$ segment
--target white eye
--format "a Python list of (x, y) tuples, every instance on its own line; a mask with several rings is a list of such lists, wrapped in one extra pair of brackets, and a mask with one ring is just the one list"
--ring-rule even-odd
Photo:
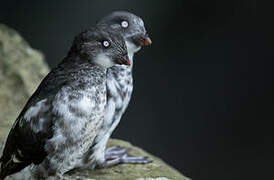
[(127, 28), (129, 24), (128, 23), (127, 21), (123, 21), (122, 20), (121, 25), (123, 28)]
[(108, 46), (109, 48), (110, 43), (106, 40), (102, 42), (102, 45), (107, 48)]

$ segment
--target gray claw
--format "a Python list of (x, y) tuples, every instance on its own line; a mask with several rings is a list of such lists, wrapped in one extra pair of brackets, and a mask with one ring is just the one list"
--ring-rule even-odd
[(107, 147), (106, 152), (111, 151), (113, 151), (117, 149), (121, 149), (121, 147), (119, 146), (112, 146), (108, 148)]
[(129, 149), (120, 147), (121, 146), (113, 146), (105, 150), (105, 158), (106, 160), (104, 164), (98, 166), (104, 167), (108, 167), (113, 166), (119, 164), (147, 164), (152, 162), (152, 160), (148, 160), (148, 157), (137, 157), (130, 155), (127, 153)]
[(124, 155), (123, 155), (121, 159), (121, 163), (136, 164), (145, 164), (153, 162), (150, 160), (148, 160), (148, 157), (137, 157), (130, 155), (126, 154)]
[(128, 149), (119, 147), (120, 146), (114, 146), (109, 148), (108, 148), (105, 153), (105, 159), (108, 160), (114, 159), (122, 156), (127, 153)]

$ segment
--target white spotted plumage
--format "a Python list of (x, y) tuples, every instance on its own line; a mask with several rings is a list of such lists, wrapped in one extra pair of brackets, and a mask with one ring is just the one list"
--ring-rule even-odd
[[(51, 176), (58, 176), (54, 179), (63, 179), (63, 174), (72, 169), (86, 163), (86, 155), (89, 149), (92, 145), (103, 123), (107, 95), (106, 90), (106, 78), (107, 68), (117, 63), (118, 58), (128, 59), (126, 47), (122, 37), (114, 32), (110, 31), (103, 25), (99, 25), (94, 28), (81, 33), (76, 37), (68, 54), (61, 63), (50, 72), (43, 80), (35, 92), (31, 97), (17, 118), (8, 136), (1, 160), (0, 180), (25, 168), (22, 172), (30, 175), (34, 179), (45, 179)], [(97, 41), (102, 38), (107, 39), (114, 45), (106, 49)], [(94, 161), (90, 163), (96, 164)], [(25, 177), (24, 173), (21, 177)]]
[[(95, 159), (100, 166), (105, 160), (105, 151), (107, 142), (110, 137), (112, 133), (119, 123), (121, 118), (127, 107), (129, 103), (133, 89), (133, 79), (132, 75), (133, 59), (134, 53), (141, 49), (133, 44), (132, 46), (128, 47), (128, 55), (131, 61), (131, 67), (116, 65), (108, 69), (107, 76), (107, 87), (108, 97), (107, 101), (106, 110), (104, 114), (104, 120), (100, 131), (95, 140), (95, 144), (90, 153), (91, 156), (90, 159)], [(129, 42), (125, 44), (130, 44)]]
[[(98, 166), (105, 166), (107, 162), (106, 161), (105, 156), (106, 144), (112, 133), (119, 123), (121, 118), (127, 107), (130, 101), (131, 96), (133, 89), (133, 76), (132, 78), (133, 59), (134, 53), (138, 52), (143, 44), (139, 40), (148, 36), (145, 29), (143, 20), (135, 15), (131, 13), (120, 11), (116, 11), (105, 17), (100, 20), (99, 23), (106, 23), (109, 27), (118, 31), (123, 37), (125, 41), (131, 65), (129, 67), (121, 65), (115, 65), (107, 70), (107, 101), (106, 110), (104, 116), (104, 120), (101, 128), (95, 140), (93, 145), (89, 151), (89, 159), (96, 160)], [(90, 167), (93, 168), (94, 166)]]
[(33, 106), (30, 107), (26, 112), (24, 116), (24, 119), (27, 121), (31, 121), (29, 120), (33, 117), (36, 117), (39, 112), (42, 111), (46, 110), (47, 108), (45, 104), (45, 103), (47, 100), (48, 99), (44, 99), (38, 102)]

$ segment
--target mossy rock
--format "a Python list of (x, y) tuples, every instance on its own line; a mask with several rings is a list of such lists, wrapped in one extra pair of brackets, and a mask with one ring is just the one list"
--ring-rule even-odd
[(36, 50), (31, 48), (27, 42), (14, 30), (6, 26), (7, 25), (0, 24), (0, 141), (4, 140), (8, 132), (11, 125), (15, 120), (27, 100), (37, 87), (42, 79), (48, 73), (49, 69), (47, 65), (44, 60), (44, 57), (42, 53)]
[(154, 162), (145, 165), (141, 164), (137, 165), (133, 164), (123, 164), (115, 166), (110, 168), (96, 169), (92, 171), (84, 171), (76, 172), (69, 177), (72, 179), (76, 179), (77, 177), (81, 179), (105, 180), (191, 180), (184, 176), (179, 172), (175, 169), (165, 163), (165, 162), (158, 158), (137, 147), (132, 145), (128, 142), (116, 139), (110, 139), (107, 146), (112, 146), (114, 145), (124, 147), (129, 149), (129, 154), (137, 156), (146, 156)]

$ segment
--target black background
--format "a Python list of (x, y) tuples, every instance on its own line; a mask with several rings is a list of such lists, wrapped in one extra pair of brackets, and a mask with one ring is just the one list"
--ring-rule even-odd
[(162, 158), (181, 172), (195, 180), (273, 179), (273, 152), (274, 148), (273, 137), (273, 69), (273, 5), (253, 0), (183, 0), (171, 1), (141, 0), (131, 1), (127, 0), (105, 1), (99, 0), (93, 1), (89, 0), (70, 1), (66, 0), (52, 1), (39, 1), (35, 0), (21, 1), (10, 0), (1, 2), (0, 9), (0, 22), (8, 25), (19, 31), (33, 47), (45, 53), (49, 65), (53, 67), (66, 55), (75, 34), (94, 24), (97, 19), (115, 10), (128, 10), (140, 16), (144, 19), (148, 31), (153, 41), (153, 45), (142, 49), (135, 57), (135, 66), (134, 70), (135, 86), (134, 92), (130, 105), (114, 135), (116, 137), (127, 140)]

